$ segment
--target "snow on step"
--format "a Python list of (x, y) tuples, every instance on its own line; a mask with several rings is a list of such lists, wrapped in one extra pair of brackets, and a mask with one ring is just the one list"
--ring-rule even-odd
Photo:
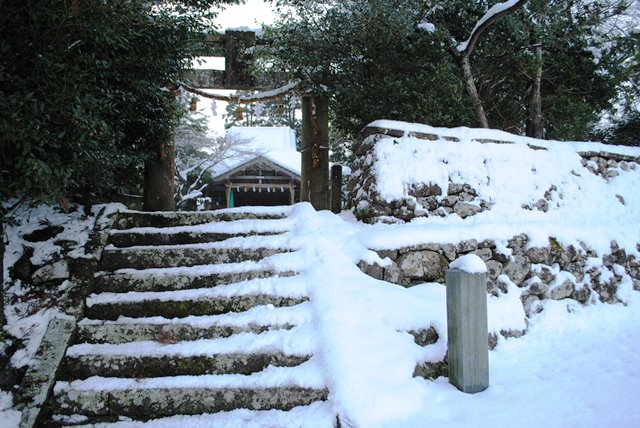
[(237, 428), (291, 427), (304, 428), (334, 428), (336, 419), (335, 412), (330, 404), (326, 402), (315, 402), (308, 405), (295, 407), (288, 411), (276, 410), (264, 410), (260, 411), (241, 409), (213, 414), (193, 415), (180, 415), (158, 419), (153, 419), (145, 422), (139, 421), (123, 421), (111, 423), (102, 423), (91, 425), (81, 425), (76, 428), (141, 428), (151, 426), (155, 428), (183, 428), (187, 427), (194, 428), (214, 427)]
[(273, 276), (285, 277), (292, 276), (295, 272), (288, 270), (280, 271), (274, 267), (268, 257), (259, 261), (249, 261), (245, 262), (170, 268), (154, 268), (138, 270), (132, 269), (122, 269), (113, 274), (106, 274), (98, 276), (93, 291), (98, 292), (111, 291), (115, 292), (138, 291), (159, 291), (202, 288), (260, 278), (265, 278)]
[(165, 342), (149, 341), (133, 342), (118, 344), (77, 344), (68, 348), (61, 374), (61, 379), (74, 379), (90, 377), (94, 375), (128, 377), (150, 377), (191, 374), (214, 374), (235, 373), (248, 374), (263, 370), (269, 365), (280, 366), (295, 366), (309, 359), (317, 346), (308, 326), (299, 326), (288, 330), (273, 330), (258, 334), (250, 333), (243, 333), (220, 339), (202, 339), (191, 341), (167, 342), (178, 338), (165, 338)]
[(152, 245), (182, 245), (222, 241), (235, 237), (259, 236), (271, 236), (280, 234), (283, 232), (272, 232), (260, 233), (256, 232), (238, 233), (217, 233), (195, 232), (190, 231), (186, 232), (172, 233), (167, 233), (159, 229), (159, 231), (152, 233), (134, 233), (127, 231), (118, 231), (121, 233), (112, 233), (109, 239), (110, 243), (116, 247), (123, 248), (135, 246)]
[(251, 212), (237, 209), (235, 210), (227, 210), (191, 212), (156, 212), (124, 211), (119, 214), (119, 218), (115, 226), (119, 229), (128, 229), (136, 227), (169, 227), (187, 225), (194, 225), (215, 222), (226, 222), (245, 219), (277, 219), (288, 215), (290, 211), (290, 207), (262, 207), (259, 209), (252, 209)]
[(147, 246), (140, 246), (121, 248), (117, 248), (111, 245), (107, 246), (102, 255), (101, 268), (106, 271), (113, 271), (124, 268), (140, 269), (179, 266), (192, 266), (202, 264), (209, 264), (235, 262), (250, 260), (258, 260), (275, 254), (294, 250), (283, 245), (283, 236), (252, 236), (250, 237), (235, 237), (219, 242), (179, 245)]
[(272, 277), (255, 279), (211, 288), (152, 292), (154, 291), (117, 293), (109, 293), (93, 294), (86, 299), (86, 317), (101, 319), (116, 319), (120, 316), (149, 316), (156, 315), (168, 317), (183, 317), (191, 315), (212, 315), (230, 312), (240, 312), (259, 305), (292, 306), (307, 300), (306, 285), (297, 277)]
[(227, 337), (236, 334), (249, 332), (258, 333), (270, 330), (288, 330), (294, 326), (290, 324), (256, 325), (243, 327), (225, 326), (214, 326), (203, 328), (181, 323), (157, 324), (134, 323), (124, 324), (102, 324), (81, 324), (77, 326), (76, 335), (78, 343), (109, 343), (116, 344), (137, 341), (164, 341), (178, 337), (182, 340), (190, 340), (209, 339)]
[(208, 223), (197, 225), (193, 225), (169, 227), (139, 227), (121, 230), (112, 230), (110, 234), (110, 242), (117, 247), (127, 247), (139, 245), (151, 245), (184, 244), (221, 241), (235, 236), (274, 235), (285, 233), (291, 228), (291, 223), (287, 218), (278, 220), (264, 220), (260, 221), (250, 220), (241, 220), (222, 223)]
[(115, 320), (103, 320), (83, 319), (78, 323), (75, 340), (79, 343), (121, 343), (165, 339), (169, 337), (179, 337), (183, 340), (209, 339), (229, 336), (240, 333), (249, 332), (258, 333), (270, 330), (287, 330), (299, 325), (309, 323), (311, 318), (310, 306), (309, 302), (305, 302), (291, 307), (258, 306), (244, 312), (209, 316), (190, 316), (182, 318), (146, 317), (137, 318), (121, 317)]
[(56, 394), (71, 391), (78, 393), (82, 392), (95, 393), (113, 391), (142, 391), (156, 389), (195, 389), (252, 388), (261, 389), (294, 386), (301, 388), (320, 389), (325, 388), (324, 373), (317, 360), (313, 357), (307, 361), (295, 367), (269, 367), (260, 372), (249, 375), (232, 374), (224, 375), (177, 376), (146, 378), (109, 378), (97, 376), (82, 380), (62, 381), (57, 382), (53, 389)]
[(305, 297), (307, 293), (307, 287), (303, 280), (295, 276), (289, 277), (278, 277), (260, 278), (222, 285), (216, 287), (165, 291), (132, 291), (124, 293), (116, 293), (108, 292), (97, 294), (91, 294), (86, 301), (87, 308), (99, 304), (150, 301), (148, 300), (165, 301), (190, 301), (205, 298), (228, 297), (264, 294), (285, 297)]
[(201, 355), (210, 356), (225, 353), (240, 353), (263, 352), (271, 350), (281, 351), (286, 354), (295, 355), (311, 355), (317, 346), (310, 326), (297, 326), (290, 330), (280, 330), (270, 331), (258, 334), (248, 333), (243, 333), (220, 339), (202, 339), (194, 341), (184, 341), (176, 343), (162, 343), (154, 341), (135, 342), (120, 344), (91, 344), (85, 343), (73, 345), (68, 348), (66, 355), (72, 357), (83, 355), (109, 355), (132, 356), (196, 356)]
[(114, 320), (122, 316), (132, 317), (143, 316), (158, 316), (174, 318), (179, 318), (194, 315), (215, 315), (233, 312), (242, 312), (257, 306), (266, 305), (279, 307), (297, 305), (307, 300), (306, 298), (296, 297), (287, 297), (259, 294), (261, 295), (244, 295), (228, 297), (214, 297), (180, 301), (144, 300), (136, 302), (118, 302), (98, 304), (86, 308), (85, 317), (108, 320)]
[(56, 382), (54, 392), (58, 413), (71, 414), (81, 414), (89, 416), (128, 416), (145, 420), (154, 417), (170, 416), (178, 414), (198, 414), (232, 410), (242, 408), (258, 410), (275, 409), (289, 410), (295, 407), (326, 399), (328, 395), (322, 371), (312, 357), (306, 362), (296, 367), (277, 367), (271, 366), (260, 372), (249, 375), (213, 375), (158, 377), (141, 379), (96, 377), (69, 382), (63, 381)]

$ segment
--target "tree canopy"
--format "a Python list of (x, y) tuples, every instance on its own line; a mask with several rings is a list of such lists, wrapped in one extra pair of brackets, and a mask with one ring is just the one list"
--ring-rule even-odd
[(22, 197), (37, 201), (76, 194), (102, 196), (111, 194), (139, 172), (145, 159), (159, 141), (169, 138), (177, 124), (178, 106), (170, 91), (200, 47), (198, 43), (205, 31), (209, 30), (215, 6), (243, 0), (175, 0), (170, 2), (133, 0), (4, 0), (0, 4), (0, 198)]
[[(400, 0), (343, 1), (321, 0), (310, 2), (280, 0), (275, 2), (280, 8), (282, 16), (265, 34), (269, 43), (262, 51), (268, 65), (277, 71), (302, 79), (316, 91), (326, 90), (331, 97), (332, 123), (352, 136), (372, 120), (382, 118), (421, 122), (437, 126), (478, 126), (473, 101), (465, 90), (461, 43), (468, 38), (481, 17), (498, 2), (486, 0), (454, 0), (449, 2)], [(606, 24), (611, 18), (624, 12), (631, 4), (622, 0), (532, 0), (493, 23), (477, 39), (469, 62), (480, 99), (491, 127), (533, 135), (533, 122), (538, 114), (544, 138), (579, 139), (588, 138), (591, 127), (605, 110), (609, 109), (637, 64), (637, 53), (634, 60), (633, 34), (610, 32)]]

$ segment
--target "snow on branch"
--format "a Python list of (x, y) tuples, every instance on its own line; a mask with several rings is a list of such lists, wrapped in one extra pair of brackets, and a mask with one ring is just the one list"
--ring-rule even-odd
[(470, 34), (469, 38), (457, 46), (458, 52), (465, 56), (469, 56), (473, 50), (478, 39), (483, 31), (485, 30), (495, 22), (505, 16), (510, 14), (524, 5), (528, 0), (509, 0), (504, 2), (498, 3), (491, 7), (476, 24)]

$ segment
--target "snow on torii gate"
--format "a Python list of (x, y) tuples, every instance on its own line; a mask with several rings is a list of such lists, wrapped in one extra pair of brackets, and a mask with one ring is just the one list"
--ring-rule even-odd
[[(299, 82), (291, 82), (276, 89), (266, 90), (269, 82), (254, 82), (248, 70), (253, 59), (244, 51), (256, 45), (256, 34), (251, 31), (226, 31), (223, 35), (217, 34), (208, 37), (206, 42), (211, 53), (225, 56), (225, 70), (198, 70), (187, 76), (191, 82), (180, 82), (179, 86), (187, 91), (202, 97), (236, 103), (249, 103), (274, 99), (293, 92), (298, 92), (302, 99), (302, 165), (301, 200), (310, 202), (316, 210), (330, 209), (329, 174), (329, 141), (328, 118), (328, 100), (326, 95), (319, 95), (304, 91), (299, 88)], [(239, 89), (258, 90), (263, 92), (246, 96), (211, 94), (197, 89)]]

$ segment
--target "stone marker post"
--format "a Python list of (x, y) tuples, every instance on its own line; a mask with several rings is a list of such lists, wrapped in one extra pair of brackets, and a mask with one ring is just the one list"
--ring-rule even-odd
[(465, 393), (476, 393), (487, 389), (489, 385), (487, 300), (486, 285), (486, 273), (470, 273), (457, 269), (451, 269), (446, 272), (446, 283), (448, 334), (448, 364), (449, 382)]

